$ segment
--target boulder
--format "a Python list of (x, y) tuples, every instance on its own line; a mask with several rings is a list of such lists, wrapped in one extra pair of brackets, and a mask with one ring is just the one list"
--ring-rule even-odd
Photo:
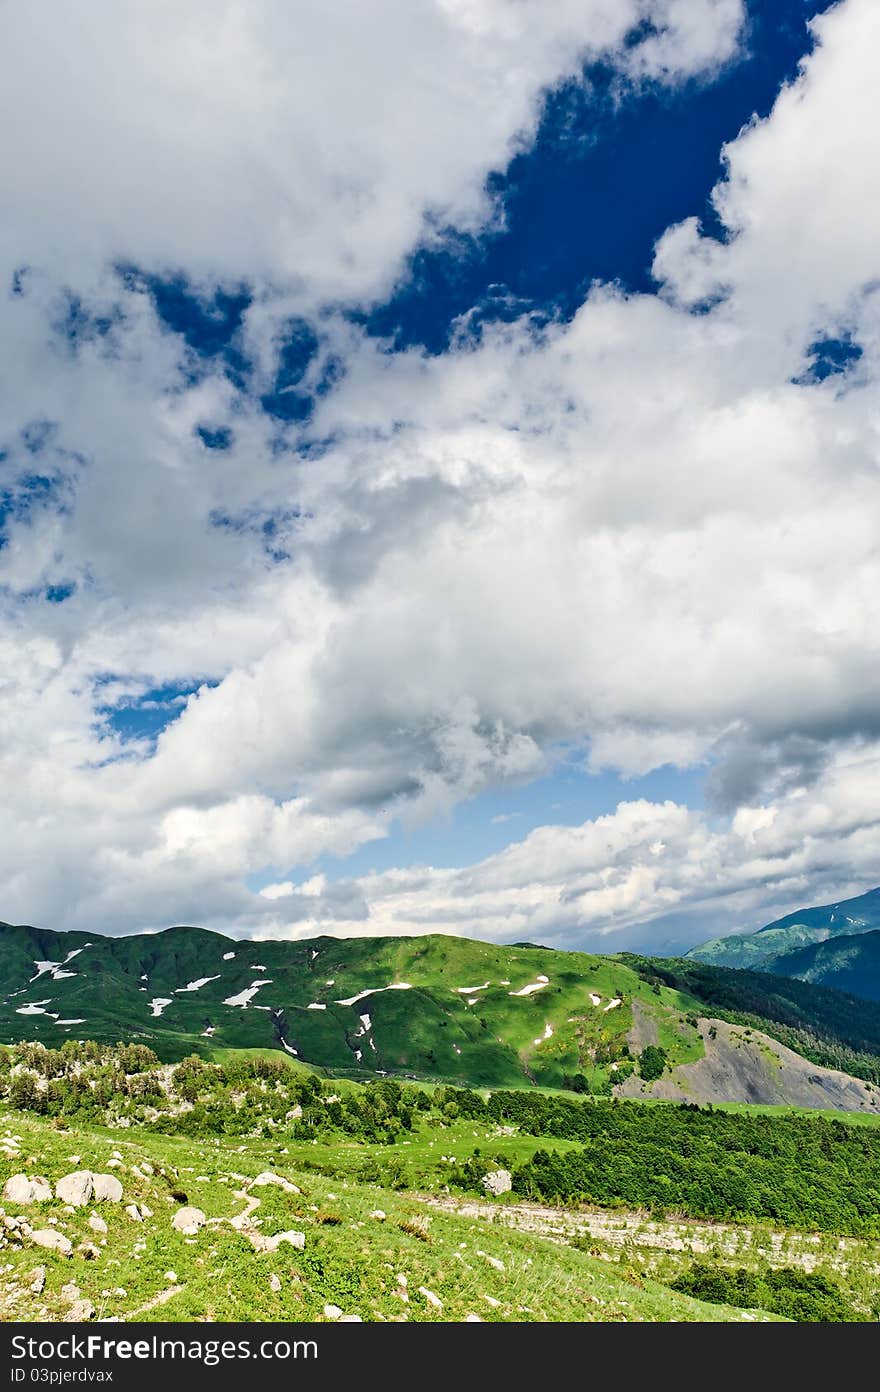
[(275, 1252), (282, 1243), (287, 1243), (297, 1250), (305, 1250), (305, 1234), (299, 1231), (289, 1230), (272, 1236), (267, 1236), (257, 1233), (249, 1234), (250, 1240), (257, 1251), (266, 1252)]
[(85, 1260), (94, 1260), (100, 1258), (100, 1249), (93, 1243), (88, 1241), (79, 1244), (76, 1250), (77, 1254)]
[(30, 1178), (25, 1174), (16, 1174), (7, 1179), (3, 1191), (3, 1200), (23, 1205), (52, 1199), (52, 1190), (47, 1180), (38, 1176)]
[(91, 1172), (87, 1170), (71, 1172), (57, 1181), (55, 1188), (55, 1195), (60, 1200), (75, 1207), (82, 1206), (88, 1203), (93, 1191), (93, 1177)]
[(137, 1204), (132, 1203), (126, 1206), (124, 1210), (125, 1214), (133, 1221), (139, 1222), (143, 1221), (140, 1209), (139, 1209)]
[(334, 1304), (326, 1304), (323, 1308), (323, 1313), (325, 1318), (331, 1320), (339, 1320), (343, 1315), (342, 1309)]
[(63, 1322), (82, 1322), (90, 1320), (95, 1316), (95, 1308), (91, 1301), (87, 1299), (81, 1299), (74, 1302), (67, 1313), (63, 1317)]
[(482, 1184), (488, 1193), (496, 1196), (512, 1191), (512, 1177), (510, 1172), (504, 1169), (498, 1169), (487, 1173), (482, 1179)]
[(192, 1206), (184, 1206), (177, 1211), (172, 1220), (172, 1226), (178, 1231), (188, 1236), (195, 1236), (207, 1220), (205, 1213), (199, 1208)]
[(385, 1221), (387, 1216), (384, 1210), (379, 1209), (375, 1209), (369, 1214), (370, 1218), (379, 1221)]
[(95, 1202), (121, 1202), (123, 1195), (123, 1186), (117, 1177), (111, 1174), (96, 1173), (92, 1175), (93, 1187), (93, 1198)]
[(57, 1253), (68, 1258), (72, 1253), (72, 1244), (68, 1238), (54, 1229), (49, 1228), (33, 1231), (30, 1235), (30, 1239), (35, 1245)]
[(271, 1274), (269, 1283), (270, 1290), (276, 1293), (282, 1289), (282, 1284), (280, 1279), (276, 1274)]

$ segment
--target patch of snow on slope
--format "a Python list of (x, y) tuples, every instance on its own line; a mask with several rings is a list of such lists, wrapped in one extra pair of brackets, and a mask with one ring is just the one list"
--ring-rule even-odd
[(614, 997), (604, 1008), (603, 1014), (621, 1005), (621, 998)]
[(249, 987), (236, 994), (231, 997), (225, 999), (223, 1003), (233, 1006), (247, 1007), (253, 997), (261, 987), (267, 984), (272, 984), (270, 980), (263, 979), (254, 983)]
[(222, 955), (222, 960), (226, 961), (235, 959), (235, 952), (230, 951)]
[(46, 1015), (56, 1020), (58, 1017), (57, 1013), (47, 1011), (43, 1006), (51, 1002), (45, 1002), (42, 1004), (30, 1004), (24, 1007), (16, 1008), (16, 1012), (25, 1016)]
[(307, 1008), (310, 1010), (326, 1010), (326, 1004), (313, 1002), (308, 1004)]
[(215, 1026), (208, 1026), (202, 1033), (203, 1037), (208, 1037), (212, 1036), (215, 1032)]
[(543, 1035), (533, 1041), (536, 1046), (551, 1038), (553, 1034), (553, 1029), (549, 1022), (545, 1026), (545, 1030)]
[(75, 1019), (58, 1019), (57, 1023), (60, 1026), (70, 1026), (82, 1024), (86, 1022), (85, 1019), (79, 1018)]
[(484, 985), (480, 986), (455, 988), (457, 993), (468, 995), (488, 989), (491, 983), (487, 981)]
[(280, 1041), (285, 1050), (292, 1055), (298, 1057), (298, 1051), (283, 1038)]
[(267, 969), (265, 965), (259, 964), (254, 964), (251, 969), (254, 970), (264, 971)]
[(594, 1007), (598, 1007), (601, 1002), (601, 996), (590, 991), (589, 996), (591, 1002)]
[(412, 989), (412, 984), (403, 982), (401, 983), (395, 983), (382, 988), (374, 988), (365, 990), (350, 998), (342, 999), (335, 1002), (346, 1006), (351, 1006), (355, 1004), (359, 1001), (372, 995), (391, 990), (405, 990)]
[(153, 1017), (157, 1017), (161, 1016), (165, 1008), (172, 1003), (172, 998), (162, 998), (158, 997), (149, 1002)]
[(61, 979), (78, 975), (76, 973), (64, 971), (60, 962), (39, 960), (35, 960), (34, 964), (37, 969), (35, 974), (30, 980), (28, 984), (30, 984), (44, 974), (48, 972), (53, 980)]
[(511, 991), (507, 994), (514, 997), (525, 997), (543, 989), (548, 983), (547, 977), (529, 984), (517, 991)]
[(214, 980), (220, 979), (219, 973), (218, 975), (197, 979), (180, 988), (176, 988), (174, 993), (184, 993), (197, 991), (210, 982)]

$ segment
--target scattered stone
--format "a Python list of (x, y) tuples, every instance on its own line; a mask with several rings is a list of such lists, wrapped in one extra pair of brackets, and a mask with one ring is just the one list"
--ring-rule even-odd
[(81, 1256), (84, 1260), (94, 1260), (100, 1258), (100, 1250), (94, 1243), (86, 1241), (80, 1244), (77, 1248), (77, 1254)]
[(385, 1221), (387, 1216), (385, 1212), (381, 1209), (377, 1209), (372, 1211), (369, 1215), (370, 1218), (379, 1221)]
[(74, 1166), (78, 1165), (81, 1161), (81, 1155), (72, 1155), (67, 1157), (69, 1163), (73, 1164)]
[(282, 1286), (280, 1278), (276, 1275), (272, 1274), (269, 1282), (270, 1290), (277, 1293), (281, 1290)]
[(504, 1169), (499, 1169), (483, 1175), (481, 1183), (488, 1193), (496, 1196), (512, 1191), (512, 1177), (510, 1172)]
[(121, 1183), (113, 1174), (92, 1174), (93, 1186), (93, 1197), (96, 1202), (121, 1202), (123, 1195), (123, 1188)]
[(70, 1310), (63, 1316), (63, 1322), (82, 1322), (90, 1320), (95, 1316), (95, 1308), (91, 1301), (87, 1299), (82, 1299), (74, 1302), (71, 1306)]
[(108, 1169), (112, 1169), (121, 1167), (122, 1163), (120, 1159), (115, 1158), (111, 1158), (107, 1163)]
[(81, 1296), (81, 1290), (75, 1282), (69, 1282), (62, 1286), (60, 1293), (63, 1298), (72, 1301), (78, 1300)]
[(362, 1317), (356, 1314), (349, 1314), (345, 1315), (341, 1315), (338, 1322), (363, 1322)]
[(330, 1320), (339, 1320), (343, 1314), (341, 1308), (333, 1304), (328, 1304), (323, 1307), (323, 1313), (325, 1317)]
[(36, 1245), (45, 1249), (55, 1251), (61, 1255), (67, 1257), (71, 1256), (73, 1251), (72, 1244), (67, 1237), (51, 1228), (33, 1231), (30, 1235), (30, 1240)]
[(145, 1203), (141, 1202), (139, 1206), (142, 1219), (153, 1217), (153, 1210), (148, 1207)]
[(483, 1322), (482, 1318), (478, 1315), (474, 1313), (468, 1313), (465, 1318), (465, 1322)]
[(133, 1203), (126, 1206), (124, 1210), (125, 1214), (133, 1221), (139, 1222), (143, 1221), (142, 1216), (137, 1204)]
[(30, 1178), (25, 1174), (16, 1174), (7, 1179), (3, 1189), (3, 1200), (23, 1205), (52, 1199), (52, 1190), (47, 1180), (39, 1176)]
[(501, 1303), (498, 1299), (488, 1295), (483, 1295), (482, 1298), (491, 1308), (498, 1308)]
[(36, 1266), (31, 1273), (31, 1283), (29, 1289), (31, 1293), (39, 1295), (44, 1289), (46, 1277), (46, 1270), (45, 1266)]
[(61, 1201), (77, 1207), (87, 1204), (92, 1195), (93, 1189), (93, 1177), (91, 1172), (87, 1170), (73, 1172), (59, 1179), (55, 1187), (55, 1195)]
[(443, 1304), (439, 1297), (434, 1293), (424, 1286), (419, 1286), (419, 1292), (430, 1306), (442, 1310)]
[(153, 1165), (146, 1161), (141, 1161), (140, 1166), (143, 1172), (147, 1175), (152, 1176), (155, 1172)]
[(195, 1236), (207, 1220), (204, 1212), (199, 1208), (192, 1206), (184, 1206), (177, 1211), (172, 1220), (172, 1226), (178, 1231), (187, 1236)]
[(89, 1226), (94, 1232), (101, 1234), (106, 1234), (108, 1230), (105, 1220), (99, 1215), (95, 1213), (91, 1213), (88, 1220)]
[(505, 1271), (505, 1265), (503, 1261), (488, 1254), (481, 1250), (477, 1250), (476, 1255), (482, 1257), (490, 1266), (499, 1271)]
[(256, 1250), (262, 1252), (275, 1252), (282, 1243), (287, 1243), (297, 1250), (305, 1250), (305, 1233), (290, 1230), (269, 1237), (256, 1232), (248, 1233), (249, 1239)]
[(164, 1279), (165, 1279), (174, 1284), (176, 1284), (178, 1280), (178, 1277), (176, 1272), (172, 1270), (169, 1270), (164, 1273)]

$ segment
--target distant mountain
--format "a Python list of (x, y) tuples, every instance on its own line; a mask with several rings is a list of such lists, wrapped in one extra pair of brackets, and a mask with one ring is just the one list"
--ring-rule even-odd
[(686, 962), (583, 954), (530, 945), (501, 946), (443, 935), (288, 941), (237, 941), (194, 926), (119, 938), (0, 924), (0, 1041), (33, 1040), (58, 1049), (66, 1039), (145, 1043), (166, 1061), (194, 1053), (216, 1057), (235, 1049), (274, 1049), (334, 1076), (362, 1079), (390, 1075), (487, 1087), (572, 1087), (585, 1092), (688, 1096), (694, 1100), (759, 1102), (880, 1111), (880, 1016), (880, 1008), (822, 987)]
[(778, 971), (777, 960), (786, 954), (836, 937), (849, 936), (880, 930), (880, 888), (875, 888), (860, 896), (828, 905), (802, 909), (772, 922), (754, 933), (713, 939), (690, 950), (686, 956), (712, 965), (748, 969)]
[(773, 973), (828, 987), (880, 1002), (880, 929), (849, 936), (840, 936), (773, 958)]

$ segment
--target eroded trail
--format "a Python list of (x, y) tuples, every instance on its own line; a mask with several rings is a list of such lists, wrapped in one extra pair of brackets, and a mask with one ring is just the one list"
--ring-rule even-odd
[[(501, 1204), (443, 1196), (419, 1195), (423, 1203), (465, 1217), (533, 1233), (554, 1241), (569, 1242), (573, 1238), (592, 1238), (597, 1244), (595, 1255), (614, 1261), (617, 1251), (626, 1246), (701, 1256), (716, 1256), (724, 1261), (746, 1256), (759, 1257), (771, 1266), (795, 1266), (809, 1273), (821, 1263), (843, 1269), (856, 1251), (865, 1254), (865, 1242), (845, 1237), (824, 1239), (820, 1236), (729, 1224), (719, 1224), (690, 1219), (656, 1220), (641, 1212), (558, 1208), (528, 1203)], [(869, 1270), (880, 1276), (880, 1242), (868, 1246)], [(834, 1244), (834, 1252), (828, 1256), (828, 1241)]]

